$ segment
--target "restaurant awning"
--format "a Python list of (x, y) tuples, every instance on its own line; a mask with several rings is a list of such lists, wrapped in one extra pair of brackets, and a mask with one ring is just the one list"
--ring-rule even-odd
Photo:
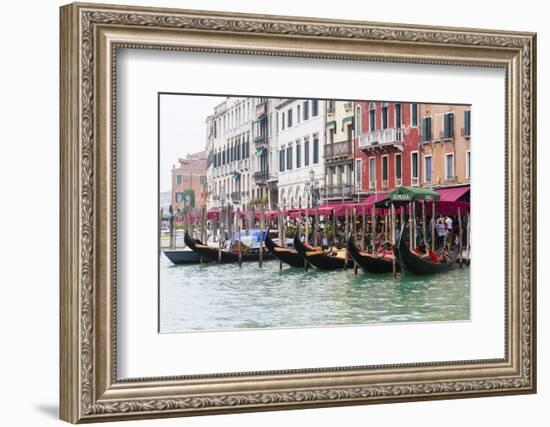
[(401, 187), (389, 193), (389, 197), (392, 201), (397, 202), (408, 202), (416, 200), (433, 200), (437, 201), (440, 200), (440, 194), (433, 190), (428, 188), (414, 187)]
[(467, 193), (470, 191), (470, 185), (460, 186), (447, 188), (443, 188), (436, 190), (440, 195), (440, 201), (457, 201), (463, 197)]

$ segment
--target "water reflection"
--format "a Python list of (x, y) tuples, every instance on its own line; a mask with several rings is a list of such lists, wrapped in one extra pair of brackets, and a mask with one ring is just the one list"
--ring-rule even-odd
[(253, 328), (269, 328), (355, 325), (375, 323), (468, 320), (470, 316), (469, 268), (456, 269), (440, 275), (419, 277), (408, 275), (395, 278), (390, 275), (372, 275), (361, 273), (354, 275), (353, 270), (327, 272), (311, 269), (307, 272), (285, 266), (280, 270), (278, 261), (267, 261), (261, 270), (256, 263), (246, 263), (240, 268), (236, 265), (216, 265), (174, 266), (162, 255), (160, 265), (160, 306), (161, 332), (175, 332)]

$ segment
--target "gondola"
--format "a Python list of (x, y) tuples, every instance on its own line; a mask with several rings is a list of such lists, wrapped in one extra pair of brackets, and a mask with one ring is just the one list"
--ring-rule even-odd
[(315, 248), (306, 247), (300, 240), (298, 233), (295, 234), (294, 241), (294, 246), (297, 252), (307, 261), (316, 268), (324, 270), (334, 270), (348, 268), (353, 268), (353, 261), (339, 255), (337, 255), (331, 251), (326, 251), (319, 248)]
[[(350, 236), (347, 243), (347, 247), (350, 254), (354, 261), (368, 273), (378, 274), (389, 273), (393, 272), (393, 263), (391, 259), (380, 257), (364, 252), (360, 252), (355, 244), (352, 236)], [(399, 263), (396, 264), (397, 271), (399, 271)]]
[(272, 255), (281, 261), (293, 267), (304, 268), (307, 261), (293, 248), (287, 247), (283, 247), (276, 244), (271, 238), (268, 231), (265, 238), (265, 245), (268, 249)]
[[(213, 261), (223, 263), (239, 263), (239, 253), (225, 249), (219, 249), (203, 244), (200, 240), (192, 239), (186, 231), (184, 237), (185, 244), (191, 249), (200, 255)], [(260, 254), (257, 252), (243, 252), (241, 255), (241, 261), (246, 262), (259, 261)], [(263, 251), (262, 258), (265, 260), (274, 258), (269, 251)]]
[(199, 264), (203, 262), (210, 262), (210, 260), (202, 256), (189, 248), (184, 249), (168, 250), (163, 250), (164, 255), (173, 263), (177, 265), (184, 264)]
[(456, 257), (450, 259), (446, 262), (442, 262), (436, 263), (423, 259), (411, 252), (405, 241), (402, 237), (404, 233), (401, 231), (398, 243), (395, 249), (395, 253), (398, 258), (400, 264), (401, 270), (417, 275), (428, 275), (440, 273), (448, 271), (454, 267), (456, 263)]

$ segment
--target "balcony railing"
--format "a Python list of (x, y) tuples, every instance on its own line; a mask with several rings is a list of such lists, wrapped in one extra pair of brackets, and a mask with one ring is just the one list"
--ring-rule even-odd
[(339, 185), (329, 185), (325, 187), (325, 197), (330, 198), (342, 197), (346, 197), (350, 196), (354, 194), (353, 186), (349, 184), (341, 184)]
[(375, 148), (380, 146), (384, 146), (393, 145), (402, 146), (404, 138), (403, 135), (403, 128), (389, 128), (387, 129), (382, 129), (373, 131), (359, 135), (359, 143), (358, 145), (360, 149), (366, 149)]
[(448, 134), (447, 133), (446, 135), (444, 131), (440, 131), (439, 134), (439, 140), (444, 141), (450, 141), (454, 140), (454, 135), (452, 131)]
[(411, 177), (411, 185), (414, 186), (418, 186), (419, 184), (419, 178), (417, 177)]
[(231, 195), (231, 201), (234, 203), (240, 203), (241, 197), (241, 193), (239, 192), (232, 192)]
[(388, 179), (383, 179), (382, 182), (382, 187), (383, 189), (387, 189), (388, 187)]
[(258, 171), (253, 174), (253, 178), (256, 183), (259, 183), (267, 181), (269, 178), (269, 172), (267, 171)]
[(369, 181), (369, 190), (375, 190), (376, 188), (376, 181)]
[(330, 144), (326, 144), (324, 147), (324, 157), (327, 159), (339, 157), (343, 157), (348, 156), (352, 154), (352, 145), (350, 140), (346, 141), (338, 142)]
[(267, 136), (265, 135), (259, 135), (254, 137), (254, 143), (258, 145), (267, 144)]
[(398, 187), (402, 186), (402, 180), (401, 178), (397, 178), (396, 177), (395, 182), (396, 187)]

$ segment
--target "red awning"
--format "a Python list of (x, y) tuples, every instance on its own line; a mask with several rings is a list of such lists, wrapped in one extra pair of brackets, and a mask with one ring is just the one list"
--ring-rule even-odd
[(362, 204), (370, 205), (371, 204), (385, 199), (389, 196), (388, 195), (387, 193), (379, 193), (375, 194), (372, 194), (366, 197), (361, 203)]
[(465, 194), (470, 190), (470, 186), (464, 186), (445, 188), (435, 190), (441, 195), (440, 201), (457, 201)]

